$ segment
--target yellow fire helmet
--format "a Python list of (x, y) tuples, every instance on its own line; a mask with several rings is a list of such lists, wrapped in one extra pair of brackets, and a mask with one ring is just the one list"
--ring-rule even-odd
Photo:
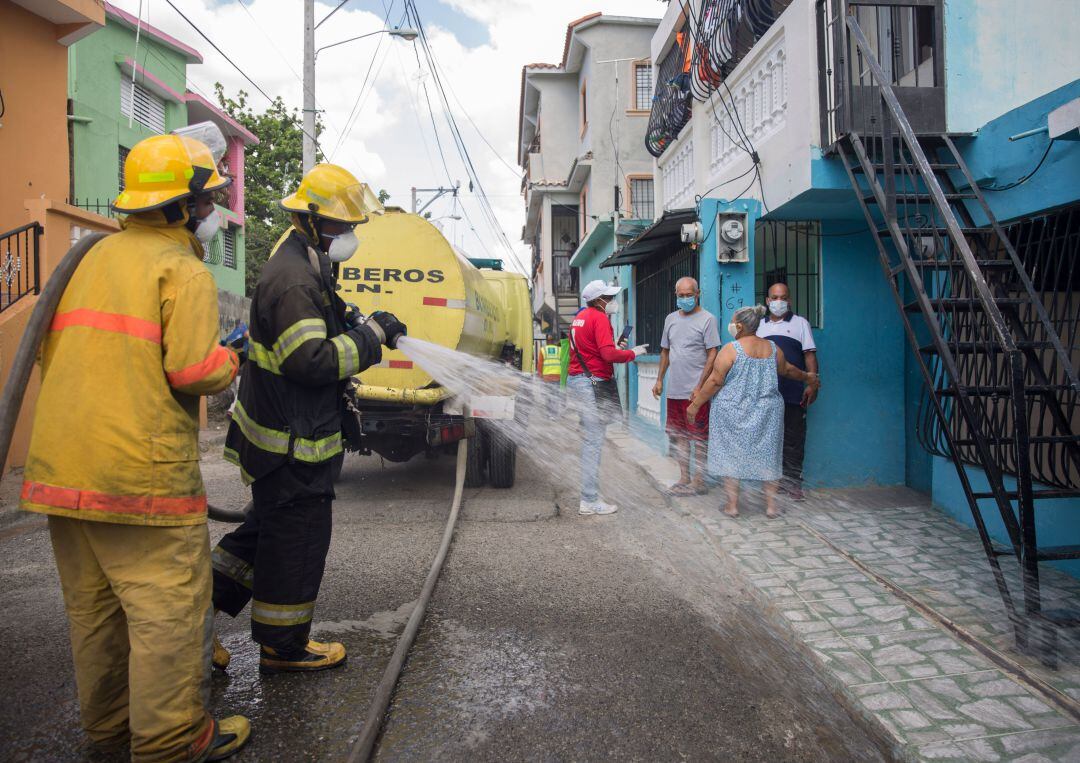
[(382, 211), (382, 206), (366, 184), (360, 182), (347, 170), (334, 164), (317, 164), (303, 177), (296, 192), (279, 202), (284, 209), (293, 213), (308, 214), (329, 220), (354, 224), (367, 223), (369, 214)]
[(185, 136), (171, 134), (155, 136), (142, 140), (133, 147), (125, 160), (124, 169), (125, 187), (113, 204), (115, 210), (122, 213), (134, 213), (157, 209), (192, 195), (211, 192), (225, 188), (232, 180), (219, 174), (211, 150), (204, 143)]

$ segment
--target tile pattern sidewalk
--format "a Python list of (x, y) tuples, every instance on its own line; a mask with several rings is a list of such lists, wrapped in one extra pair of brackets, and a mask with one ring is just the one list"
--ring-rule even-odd
[[(700, 532), (731, 562), (757, 600), (789, 633), (851, 705), (893, 737), (898, 755), (908, 760), (1045, 761), (1080, 761), (1080, 723), (933, 620), (923, 616), (883, 584), (851, 562), (850, 557), (935, 612), (1066, 695), (1080, 700), (1080, 647), (1061, 636), (1059, 666), (1054, 670), (1014, 650), (1013, 633), (976, 533), (930, 507), (919, 494), (903, 489), (818, 491), (811, 500), (790, 506), (779, 520), (767, 520), (748, 491), (742, 517), (732, 520), (721, 514), (718, 494), (677, 500), (673, 505), (697, 523)], [(608, 438), (663, 486), (677, 479), (675, 465), (625, 434), (615, 431)], [(1049, 606), (1080, 608), (1080, 581), (1048, 569), (1043, 586)], [(1015, 564), (1005, 564), (1013, 591), (1019, 591)]]

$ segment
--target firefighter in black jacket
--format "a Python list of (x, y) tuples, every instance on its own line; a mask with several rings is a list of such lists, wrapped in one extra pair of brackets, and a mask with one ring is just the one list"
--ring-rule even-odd
[[(297, 191), (280, 203), (292, 213), (293, 229), (281, 240), (262, 271), (251, 303), (249, 348), (226, 442), (225, 458), (239, 465), (244, 481), (251, 485), (254, 507), (244, 523), (223, 538), (212, 553), (215, 608), (235, 617), (251, 599), (252, 638), (261, 645), (260, 670), (264, 672), (323, 670), (342, 664), (346, 657), (343, 644), (309, 641), (310, 625), (330, 543), (333, 482), (343, 459), (342, 427), (345, 384), (350, 377), (381, 361), (381, 344), (391, 347), (407, 328), (390, 313), (376, 312), (362, 325), (346, 312), (344, 302), (337, 296), (331, 262), (347, 260), (358, 247), (353, 225), (367, 221), (365, 187), (341, 167), (322, 163), (305, 175)], [(225, 669), (231, 657), (215, 637), (213, 663)]]

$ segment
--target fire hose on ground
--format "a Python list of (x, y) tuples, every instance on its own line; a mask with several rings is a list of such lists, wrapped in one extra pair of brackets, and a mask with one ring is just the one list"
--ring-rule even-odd
[[(10, 375), (0, 395), (0, 471), (6, 463), (15, 428), (39, 349), (51, 324), (54, 314), (65, 289), (82, 260), (89, 250), (107, 234), (95, 233), (84, 236), (69, 249), (47, 281), (35, 304), (14, 358)], [(233, 523), (243, 522), (247, 511), (251, 506), (250, 502), (243, 510), (232, 510), (208, 505), (208, 517), (218, 521)]]

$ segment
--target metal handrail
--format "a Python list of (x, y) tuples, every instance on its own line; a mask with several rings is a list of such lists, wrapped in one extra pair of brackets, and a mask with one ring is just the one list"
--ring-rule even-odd
[(877, 58), (854, 16), (847, 16), (846, 23), (873, 76), (877, 81), (882, 98), (924, 182), (938, 212), (941, 216), (953, 245), (957, 247), (981, 304), (1002, 347), (1007, 351), (1017, 351), (1015, 341), (1008, 329), (1005, 319), (997, 305), (951, 207), (934, 175), (929, 162)]
[[(0, 312), (12, 306), (23, 297), (32, 293), (36, 295), (40, 293), (40, 237), (44, 228), (36, 221), (0, 234)], [(32, 264), (32, 278), (27, 276), (24, 287), (22, 275), (24, 263), (24, 255), (28, 255)], [(11, 255), (11, 240), (16, 240), (16, 256)], [(20, 283), (14, 290), (10, 287), (16, 279)]]

